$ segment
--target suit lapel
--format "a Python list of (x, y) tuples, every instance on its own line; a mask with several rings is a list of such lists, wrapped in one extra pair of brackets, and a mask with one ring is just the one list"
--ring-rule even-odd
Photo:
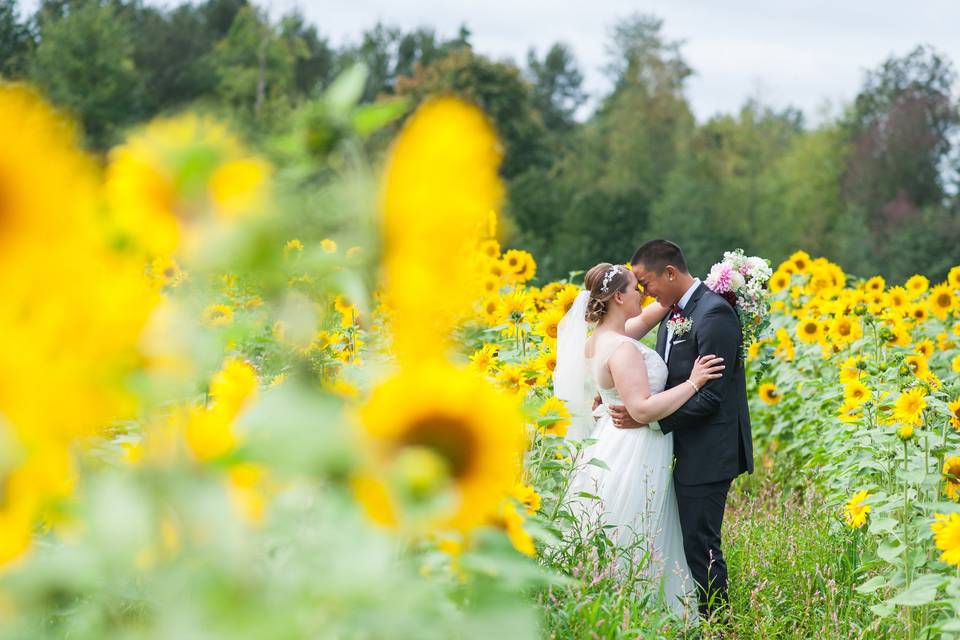
[(660, 323), (657, 336), (656, 351), (661, 358), (665, 358), (665, 352), (667, 332), (666, 325), (670, 315), (669, 310)]
[(682, 311), (682, 316), (689, 318), (691, 315), (696, 305), (707, 290), (706, 284), (702, 283), (696, 288)]

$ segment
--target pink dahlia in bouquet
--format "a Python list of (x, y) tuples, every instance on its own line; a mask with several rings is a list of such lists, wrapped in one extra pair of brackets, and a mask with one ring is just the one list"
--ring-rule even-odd
[(757, 340), (761, 335), (768, 323), (769, 305), (767, 283), (772, 274), (772, 270), (767, 260), (754, 256), (747, 257), (741, 249), (730, 252), (725, 252), (722, 261), (714, 264), (705, 280), (706, 286), (726, 299), (738, 311), (743, 329), (744, 349)]

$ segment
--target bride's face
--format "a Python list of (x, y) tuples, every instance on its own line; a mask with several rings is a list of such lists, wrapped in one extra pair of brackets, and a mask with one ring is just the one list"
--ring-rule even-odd
[(627, 276), (629, 281), (625, 290), (617, 293), (614, 297), (626, 314), (628, 318), (637, 315), (641, 312), (641, 304), (644, 297), (639, 290), (637, 278), (632, 272), (628, 271)]

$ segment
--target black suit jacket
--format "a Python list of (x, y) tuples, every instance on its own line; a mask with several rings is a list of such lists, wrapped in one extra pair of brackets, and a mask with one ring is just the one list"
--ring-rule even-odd
[[(721, 378), (709, 382), (674, 413), (658, 421), (664, 433), (674, 433), (674, 449), (676, 460), (674, 476), (676, 482), (685, 485), (695, 485), (729, 480), (746, 471), (753, 472), (752, 436), (746, 391), (746, 378), (741, 352), (742, 334), (738, 315), (732, 306), (722, 297), (700, 284), (681, 313), (693, 321), (692, 331), (682, 336), (675, 336), (671, 347), (666, 388), (671, 388), (688, 380), (695, 359), (701, 355), (713, 354), (724, 358), (725, 369)], [(672, 315), (668, 312), (658, 329), (657, 352), (664, 357), (667, 335), (666, 322)]]

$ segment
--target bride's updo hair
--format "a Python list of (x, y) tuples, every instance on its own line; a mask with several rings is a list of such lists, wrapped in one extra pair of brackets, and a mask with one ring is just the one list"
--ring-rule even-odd
[(599, 322), (607, 313), (609, 300), (618, 292), (625, 292), (630, 282), (626, 266), (613, 264), (604, 262), (592, 267), (585, 275), (584, 286), (590, 293), (590, 298), (585, 313), (585, 321), (592, 323)]

